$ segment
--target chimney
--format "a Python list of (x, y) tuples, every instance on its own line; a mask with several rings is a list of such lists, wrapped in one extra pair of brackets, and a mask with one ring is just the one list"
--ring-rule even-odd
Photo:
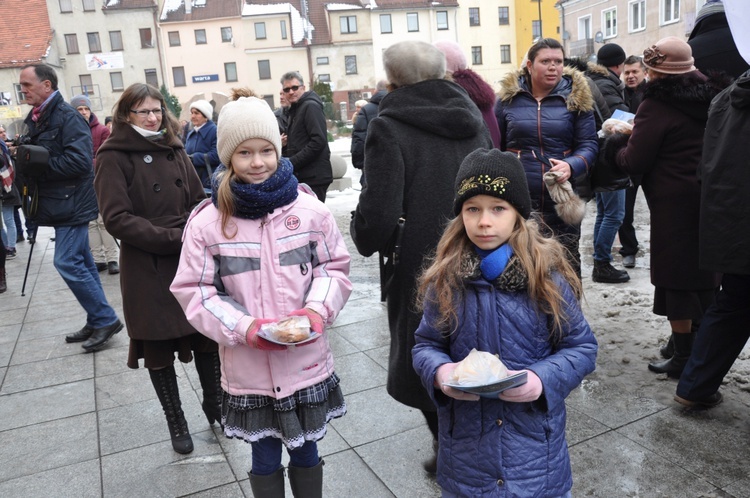
[(185, 14), (191, 14), (192, 10), (192, 0), (184, 0), (185, 6)]

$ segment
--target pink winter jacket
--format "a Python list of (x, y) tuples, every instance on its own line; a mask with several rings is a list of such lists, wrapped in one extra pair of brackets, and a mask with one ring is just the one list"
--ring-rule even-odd
[(232, 395), (259, 394), (280, 398), (327, 379), (333, 372), (333, 359), (326, 333), (315, 342), (278, 351), (266, 351), (247, 346), (246, 333), (254, 318), (284, 318), (291, 311), (307, 307), (319, 313), (327, 326), (331, 324), (345, 304), (352, 290), (349, 274), (350, 256), (332, 213), (313, 196), (300, 192), (296, 200), (257, 220), (232, 218), (227, 231), (233, 234), (236, 223), (236, 236), (228, 239), (222, 235), (220, 214), (209, 199), (195, 208), (185, 228), (179, 267), (170, 289), (182, 307), (190, 323), (200, 332), (218, 343), (221, 357), (222, 388)]

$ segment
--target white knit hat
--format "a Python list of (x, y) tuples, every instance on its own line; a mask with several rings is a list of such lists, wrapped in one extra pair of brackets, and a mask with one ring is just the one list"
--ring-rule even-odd
[(252, 138), (260, 138), (268, 141), (276, 148), (277, 158), (281, 158), (281, 138), (277, 119), (266, 101), (255, 97), (244, 97), (235, 101), (229, 102), (222, 107), (219, 115), (217, 137), (217, 149), (222, 163), (227, 167), (235, 150), (242, 142)]
[(195, 108), (205, 116), (208, 120), (212, 120), (213, 116), (213, 106), (208, 101), (204, 100), (198, 100), (190, 104), (190, 109)]

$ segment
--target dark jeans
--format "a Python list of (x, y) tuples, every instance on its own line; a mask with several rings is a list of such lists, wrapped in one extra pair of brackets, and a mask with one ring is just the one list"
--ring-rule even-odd
[(619, 229), (618, 234), (622, 247), (619, 252), (623, 256), (636, 255), (638, 250), (638, 242), (635, 229), (633, 225), (634, 217), (634, 210), (638, 189), (641, 183), (641, 176), (631, 176), (632, 186), (626, 189), (625, 194), (625, 213), (622, 224)]
[(724, 274), (721, 283), (721, 289), (716, 295), (714, 303), (709, 307), (703, 316), (689, 360), (682, 374), (677, 387), (677, 395), (685, 399), (696, 401), (707, 397), (718, 391), (723, 379), (743, 349), (750, 336), (750, 275)]
[[(282, 440), (274, 437), (266, 437), (258, 441), (251, 443), (252, 453), (252, 474), (261, 476), (273, 474), (281, 467), (282, 451)], [(290, 458), (290, 465), (299, 468), (311, 468), (318, 464), (320, 460), (318, 455), (317, 444), (315, 441), (306, 441), (301, 447), (291, 450), (287, 450)]]

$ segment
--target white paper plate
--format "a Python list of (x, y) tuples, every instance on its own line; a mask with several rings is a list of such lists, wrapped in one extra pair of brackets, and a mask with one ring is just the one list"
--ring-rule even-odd
[(268, 341), (279, 345), (288, 346), (292, 346), (301, 345), (313, 341), (321, 335), (319, 333), (311, 331), (310, 335), (308, 338), (298, 342), (292, 343), (279, 341), (273, 338), (272, 334), (265, 331), (261, 329), (259, 332), (259, 335)]
[(498, 395), (505, 390), (525, 384), (527, 381), (527, 372), (520, 372), (520, 373), (507, 377), (497, 382), (485, 385), (471, 386), (448, 383), (443, 384), (458, 390), (488, 398), (497, 398)]

